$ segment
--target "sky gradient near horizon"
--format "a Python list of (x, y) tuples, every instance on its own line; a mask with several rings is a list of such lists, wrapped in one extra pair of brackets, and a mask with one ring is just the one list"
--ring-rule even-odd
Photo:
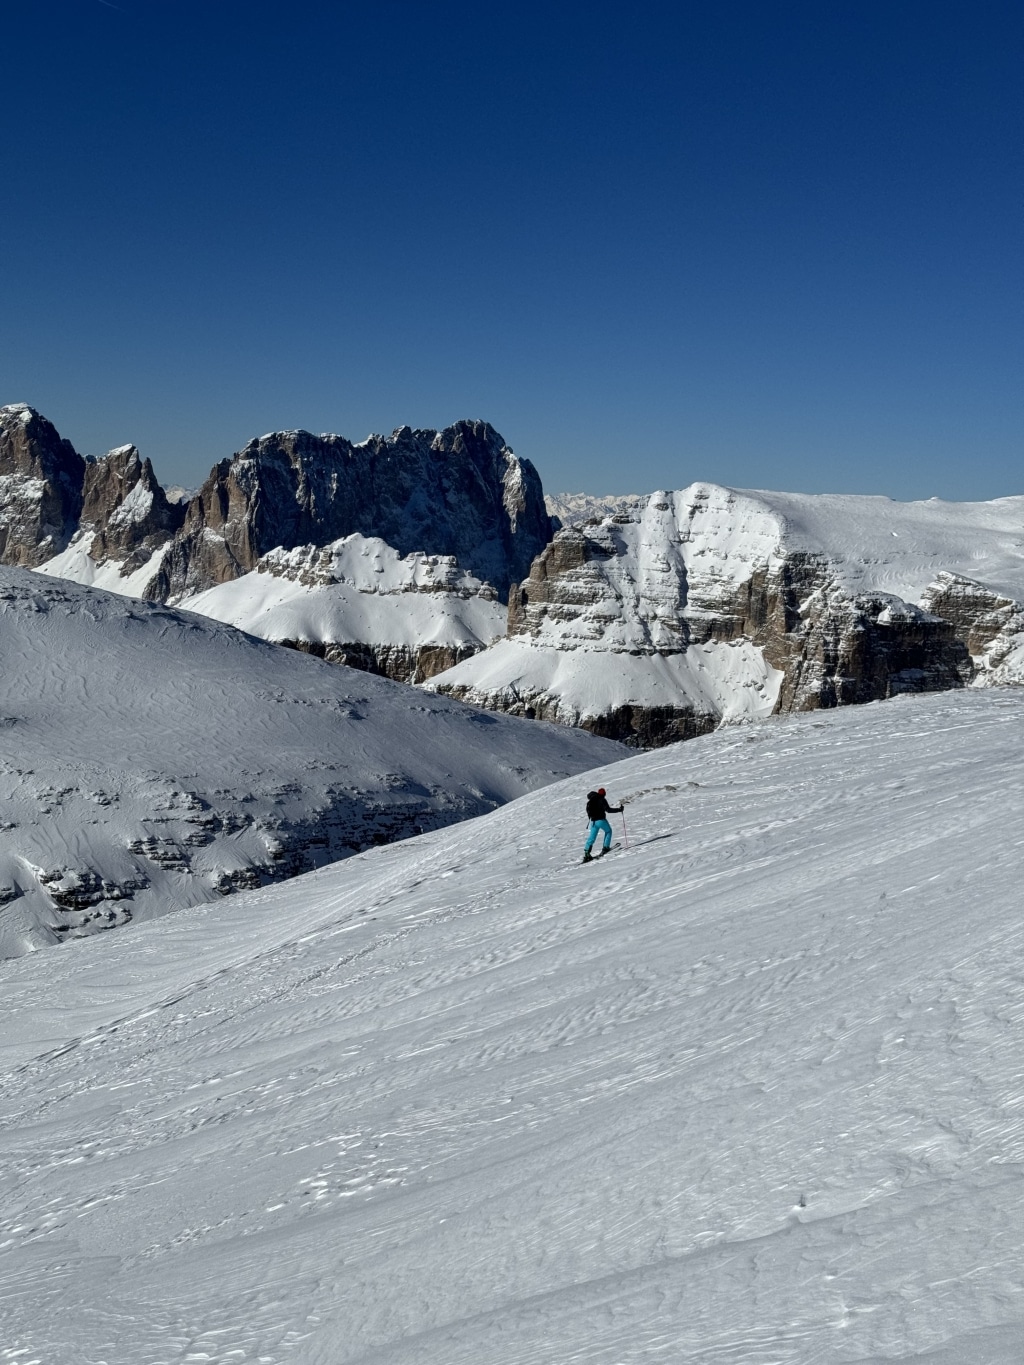
[(743, 487), (974, 499), (1024, 493), (1024, 7), (1006, 0), (902, 0), (612, 4), (323, 3), (306, 0), (41, 0), (4, 6), (5, 96), (0, 133), (8, 196), (0, 224), (2, 402), (30, 402), (85, 454), (134, 441), (165, 482), (195, 483), (254, 434), (297, 426), (349, 436), (484, 417), (537, 466), (548, 491), (642, 492), (707, 480)]

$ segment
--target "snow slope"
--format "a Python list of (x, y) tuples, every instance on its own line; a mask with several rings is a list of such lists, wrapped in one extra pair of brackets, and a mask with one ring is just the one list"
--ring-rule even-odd
[[(1024, 987), (1019, 881), (1024, 835), (1024, 694), (995, 690), (918, 697), (724, 730), (531, 794), (490, 816), (360, 856), (298, 880), (0, 966), (0, 1133), (5, 1191), (0, 1211), (0, 1309), (6, 1360), (49, 1365), (242, 1365), (631, 1365), (1018, 1364), (1024, 1335), (1024, 1160), (1020, 1075)], [(597, 776), (627, 805), (630, 848), (581, 868), (582, 793)]]
[(178, 907), (299, 872), (367, 847), (477, 814), (622, 749), (553, 727), (498, 719), (385, 681), (268, 645), (199, 616), (109, 595), (11, 567), (0, 570), (0, 955), (6, 956)]
[(887, 593), (916, 604), (940, 571), (960, 573), (1018, 601), (1024, 601), (1024, 495), (981, 502), (946, 502), (939, 499), (902, 503), (881, 496), (789, 494), (759, 490), (742, 492), (741, 497), (758, 500), (778, 523), (780, 549), (808, 550), (828, 556), (842, 585), (852, 592)]
[(717, 723), (742, 721), (770, 715), (776, 703), (782, 674), (767, 663), (761, 650), (745, 639), (727, 643), (708, 642), (668, 655), (579, 643), (573, 648), (552, 643), (552, 631), (536, 640), (517, 635), (501, 640), (488, 649), (424, 682), (423, 688), (444, 693), (450, 690), (474, 705), (491, 706), (497, 697), (509, 708), (522, 699), (526, 704), (557, 699), (554, 714), (560, 724), (576, 726), (626, 705), (637, 707), (689, 706)]
[(353, 534), (321, 549), (311, 546), (292, 551), (276, 550), (262, 559), (260, 570), (186, 598), (179, 605), (270, 640), (315, 643), (348, 642), (416, 648), (426, 645), (482, 648), (505, 633), (506, 610), (492, 589), (470, 574), (460, 570), (453, 557), (417, 553), (403, 556), (379, 538)]
[(165, 545), (154, 551), (142, 567), (129, 574), (123, 573), (124, 563), (111, 558), (99, 563), (90, 556), (96, 533), (90, 531), (79, 531), (64, 550), (37, 567), (36, 572), (49, 577), (70, 580), (82, 585), (132, 598), (142, 598), (158, 572), (169, 547)]

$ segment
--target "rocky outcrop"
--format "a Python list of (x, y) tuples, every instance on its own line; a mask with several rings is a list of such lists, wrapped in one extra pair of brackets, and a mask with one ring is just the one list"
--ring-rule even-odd
[[(510, 592), (507, 640), (432, 680), (430, 686), (455, 697), (513, 713), (572, 723), (636, 745), (663, 743), (705, 732), (723, 720), (867, 702), (903, 693), (941, 690), (986, 681), (1024, 681), (1024, 611), (1018, 602), (955, 573), (931, 568), (942, 556), (984, 558), (983, 546), (998, 571), (1019, 572), (1024, 590), (1024, 562), (1005, 555), (1005, 528), (1024, 520), (1024, 498), (993, 504), (986, 528), (984, 505), (966, 505), (963, 551), (949, 531), (949, 510), (915, 503), (902, 512), (886, 499), (800, 499), (787, 495), (747, 495), (709, 485), (697, 485), (678, 493), (655, 493), (645, 503), (595, 522), (561, 529), (533, 564), (529, 576)], [(914, 584), (917, 602), (883, 589), (890, 582)], [(815, 517), (835, 534), (831, 551), (813, 522)]]
[(950, 621), (922, 608), (885, 595), (849, 594), (841, 588), (827, 562), (820, 557), (795, 556), (766, 577), (764, 619), (750, 632), (754, 641), (764, 650), (766, 659), (784, 675), (775, 709), (780, 713), (878, 701), (901, 693), (945, 690), (963, 686), (973, 678), (970, 656)]
[(1024, 685), (1024, 604), (962, 575), (943, 572), (925, 592), (921, 603), (929, 611), (949, 622), (958, 640), (970, 655), (974, 685)]
[(121, 447), (98, 459), (79, 455), (46, 419), (25, 404), (0, 408), (0, 563), (36, 568), (56, 561), (64, 569), (84, 560), (98, 566), (114, 560), (122, 577), (134, 573), (176, 534), (184, 519), (184, 508), (169, 504), (148, 460), (143, 461), (134, 445)]
[(88, 553), (98, 564), (113, 559), (121, 565), (124, 575), (136, 571), (181, 528), (184, 520), (185, 506), (169, 502), (155, 475), (150, 460), (142, 460), (136, 446), (127, 445), (112, 451), (103, 458), (88, 461), (85, 467), (79, 533), (93, 536)]
[(86, 462), (46, 419), (25, 404), (15, 404), (0, 408), (0, 563), (32, 568), (63, 551), (77, 528), (82, 506)]
[(478, 647), (424, 644), (416, 647), (386, 644), (370, 645), (358, 641), (325, 643), (321, 641), (282, 638), (275, 643), (336, 663), (412, 685), (424, 682), (478, 653)]
[(250, 442), (237, 456), (218, 465), (188, 506), (185, 523), (162, 565), (157, 596), (176, 600), (252, 571), (261, 557), (278, 546), (288, 550), (308, 544), (323, 545), (353, 533), (382, 539), (402, 554), (420, 551), (456, 557), (461, 566), (493, 585), (504, 601), (510, 584), (520, 579), (549, 538), (550, 526), (539, 478), (529, 462), (516, 457), (489, 423), (464, 420), (443, 431), (399, 429), (390, 437), (373, 436), (358, 446), (339, 436), (317, 436), (301, 431), (277, 433)]

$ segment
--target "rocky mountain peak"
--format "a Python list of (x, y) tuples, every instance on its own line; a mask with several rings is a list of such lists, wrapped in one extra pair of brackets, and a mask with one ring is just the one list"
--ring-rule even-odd
[(0, 562), (34, 567), (64, 549), (76, 528), (81, 508), (85, 460), (62, 438), (50, 422), (27, 404), (17, 403), (0, 408)]
[(85, 470), (80, 530), (94, 534), (89, 553), (99, 563), (112, 558), (122, 562), (126, 573), (140, 567), (157, 548), (177, 532), (184, 520), (185, 506), (169, 502), (148, 458), (143, 460), (134, 444), (114, 449), (102, 458), (88, 460)]
[(482, 421), (461, 421), (441, 431), (400, 427), (389, 437), (374, 435), (357, 445), (338, 435), (317, 435), (301, 430), (271, 433), (251, 441), (231, 461), (221, 461), (188, 506), (184, 525), (166, 564), (164, 596), (179, 597), (250, 572), (271, 549), (326, 544), (353, 533), (381, 538), (403, 555), (419, 551), (455, 556), (463, 567), (493, 584), (503, 598), (547, 542), (550, 526), (539, 478), (530, 462), (517, 458), (494, 428)]
[(492, 585), (503, 600), (547, 542), (551, 528), (539, 477), (529, 461), (519, 459), (489, 422), (465, 419), (441, 430), (399, 427), (389, 437), (374, 434), (358, 444), (338, 435), (295, 430), (272, 432), (249, 441), (236, 455), (215, 465), (201, 488), (187, 499), (170, 498), (134, 445), (121, 446), (99, 459), (81, 457), (47, 420), (23, 403), (0, 409), (0, 562), (46, 568), (47, 572), (159, 600), (179, 600), (247, 574), (272, 550), (327, 545), (352, 534), (380, 538), (402, 555), (421, 553), (454, 557), (463, 570)]

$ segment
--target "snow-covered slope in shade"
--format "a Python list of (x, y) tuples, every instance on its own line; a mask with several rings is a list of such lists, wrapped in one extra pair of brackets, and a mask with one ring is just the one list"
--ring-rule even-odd
[(371, 676), (284, 651), (202, 617), (46, 579), (23, 569), (0, 569), (0, 904), (0, 957), (21, 952), (307, 870), (357, 850), (474, 815), (622, 750), (552, 727), (498, 719)]
[(381, 539), (354, 534), (321, 548), (311, 546), (292, 551), (276, 550), (261, 559), (259, 570), (181, 601), (183, 607), (236, 626), (267, 640), (324, 644), (353, 642), (418, 650), (425, 645), (459, 650), (484, 648), (505, 633), (506, 611), (493, 589), (459, 567), (452, 557), (415, 553), (404, 557)]
[(0, 966), (0, 1130), (7, 1186), (0, 1214), (0, 1273), (7, 1354), (47, 1365), (222, 1365), (261, 1360), (278, 1365), (641, 1365), (821, 1365), (825, 1362), (1018, 1365), (1024, 1332), (1024, 1148), (1019, 1105), (1024, 943), (1018, 892), (1024, 811), (1024, 694), (997, 690), (912, 698), (725, 731), (601, 770), (612, 797), (626, 797), (630, 848), (581, 868), (583, 778), (552, 787), (473, 822), (360, 856), (296, 881)]

